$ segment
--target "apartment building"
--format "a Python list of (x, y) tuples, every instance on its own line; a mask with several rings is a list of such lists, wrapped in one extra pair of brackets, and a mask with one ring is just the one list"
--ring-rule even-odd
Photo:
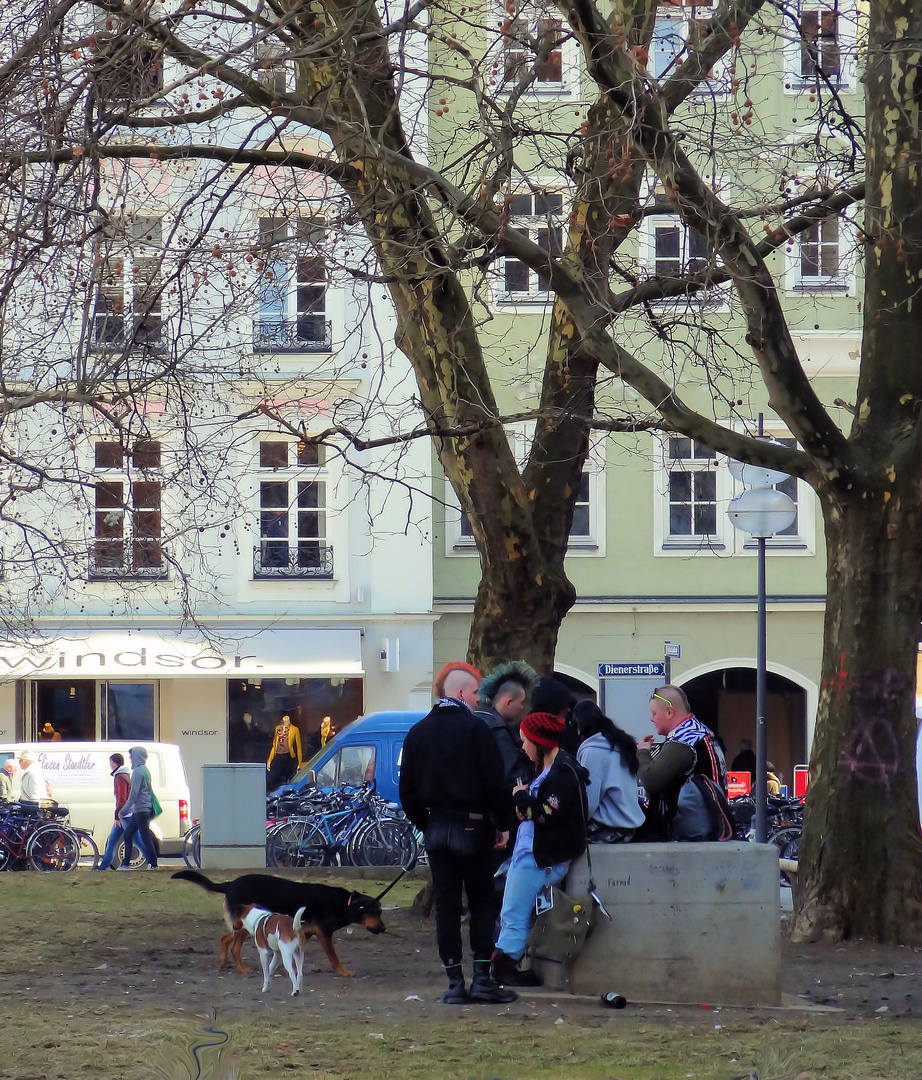
[[(334, 189), (319, 173), (268, 162), (264, 166), (191, 156), (167, 160), (167, 153), (131, 160), (103, 159), (71, 182), (37, 164), (2, 209), (7, 238), (29, 234), (45, 214), (57, 237), (37, 271), (6, 277), (2, 374), (8, 398), (35, 391), (31, 407), (8, 411), (3, 421), (5, 511), (0, 527), (6, 624), (0, 647), (0, 735), (6, 739), (36, 739), (48, 723), (64, 740), (153, 739), (179, 743), (197, 804), (202, 763), (266, 760), (276, 724), (288, 713), (308, 754), (326, 716), (337, 730), (364, 712), (429, 703), (432, 673), (431, 470), (427, 445), (330, 448), (309, 439), (341, 423), (368, 439), (385, 438), (414, 395), (411, 372), (394, 345), (394, 316), (383, 290), (368, 288), (368, 244), (347, 221)], [(94, 50), (91, 85), (79, 84), (102, 129), (117, 129), (124, 109), (150, 122), (220, 100), (227, 87), (211, 74), (190, 75), (139, 35), (85, 4), (70, 25), (73, 86), (86, 77), (80, 51)], [(301, 124), (279, 133), (258, 111), (213, 116), (197, 130), (151, 128), (158, 145), (175, 148), (190, 140), (320, 155), (328, 148)], [(227, 56), (277, 93), (295, 80), (291, 62), (246, 39)], [(23, 119), (23, 142), (37, 134)]]
[[(555, 669), (577, 688), (613, 700), (612, 686), (599, 677), (600, 665), (658, 662), (670, 651), (671, 678), (687, 690), (699, 715), (719, 731), (732, 757), (744, 737), (754, 738), (756, 642), (756, 542), (731, 527), (727, 505), (742, 490), (722, 456), (688, 438), (651, 432), (626, 436), (597, 432), (582, 476), (565, 568), (579, 595), (562, 625)], [(676, 113), (676, 122), (701, 169), (726, 201), (749, 212), (756, 234), (783, 219), (769, 207), (861, 174), (861, 161), (840, 114), (861, 115), (859, 6), (850, 0), (807, 0), (763, 11), (744, 37), (750, 51), (724, 57)], [(504, 28), (478, 39), (471, 30), (463, 44), (479, 57), (496, 100), (507, 103), (523, 71), (535, 76), (515, 105), (522, 137), (508, 185), (511, 224), (547, 250), (559, 251), (565, 242), (572, 180), (555, 127), (570, 133), (585, 118), (589, 89), (578, 48), (556, 8), (535, 2), (488, 8), (483, 26)], [(655, 301), (621, 318), (617, 337), (677, 387), (685, 400), (717, 420), (754, 434), (762, 417), (764, 435), (794, 445), (791, 435), (771, 408), (748, 347), (739, 305), (727, 283), (690, 295)], [(790, 782), (793, 765), (807, 760), (819, 693), (825, 586), (823, 522), (810, 486), (790, 477), (777, 485), (797, 502), (796, 520), (767, 543), (769, 755)], [(861, 340), (861, 275), (854, 215), (847, 213), (803, 230), (768, 258), (803, 365), (823, 402), (847, 431), (851, 419), (842, 404), (853, 398)], [(537, 401), (553, 297), (539, 277), (516, 259), (497, 259), (480, 287), (491, 308), (485, 327), (508, 412), (520, 412)], [(435, 515), (435, 664), (463, 653), (479, 570), (469, 524), (446, 487), (446, 511)], [(644, 213), (619, 253), (615, 284), (706, 270), (709, 257), (704, 239), (680, 223), (650, 173), (643, 188)], [(688, 40), (701, 33), (714, 9), (707, 4), (659, 3), (648, 57), (642, 58), (651, 77), (663, 82), (682, 65)], [(461, 96), (449, 99), (451, 124), (433, 114), (432, 142), (459, 157), (468, 114)], [(596, 411), (602, 416), (642, 411), (640, 400), (616, 380), (599, 381)], [(637, 732), (649, 729), (644, 709), (616, 719)], [(527, 456), (528, 430), (509, 431), (520, 458)], [(437, 45), (434, 65), (462, 65)]]

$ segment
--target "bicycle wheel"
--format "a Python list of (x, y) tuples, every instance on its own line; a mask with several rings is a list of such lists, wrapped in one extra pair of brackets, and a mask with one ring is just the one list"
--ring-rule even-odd
[(97, 868), (101, 857), (100, 852), (91, 832), (85, 829), (74, 829), (73, 831), (79, 841), (80, 847), (80, 854), (81, 860), (86, 859), (90, 861), (89, 869), (94, 870)]
[(324, 833), (315, 823), (305, 820), (293, 820), (283, 823), (274, 830), (267, 845), (267, 864), (276, 867), (300, 867), (329, 865), (331, 861), (329, 847)]
[[(770, 841), (778, 848), (779, 858), (796, 859), (799, 841), (802, 830), (798, 828), (787, 828), (779, 831), (770, 837)], [(790, 880), (785, 871), (780, 871), (780, 878), (782, 886), (790, 886)]]
[(191, 868), (201, 868), (201, 825), (196, 824), (191, 827), (184, 838), (183, 844), (182, 855), (184, 861), (187, 866)]
[(76, 835), (67, 827), (51, 824), (47, 824), (36, 829), (27, 843), (26, 856), (31, 868), (42, 872), (74, 870), (78, 866), (80, 855), (80, 843)]
[(371, 819), (359, 828), (355, 840), (354, 863), (361, 866), (408, 866), (417, 855), (417, 845), (413, 827), (409, 822), (396, 819)]

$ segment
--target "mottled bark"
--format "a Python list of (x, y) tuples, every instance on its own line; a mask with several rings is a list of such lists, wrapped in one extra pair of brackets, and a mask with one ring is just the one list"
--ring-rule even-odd
[(922, 590), (922, 515), (917, 482), (894, 484), (882, 474), (877, 485), (869, 484), (846, 500), (824, 498), (828, 552), (828, 586), (822, 685), (812, 752), (804, 834), (799, 853), (801, 890), (792, 929), (794, 940), (859, 937), (889, 942), (922, 943), (922, 841), (916, 821), (914, 671)]
[(873, 5), (865, 77), (867, 113), (865, 320), (856, 414), (850, 441), (856, 452), (856, 467), (840, 477), (830, 475), (821, 490), (828, 550), (827, 600), (822, 689), (811, 761), (811, 780), (801, 857), (802, 890), (792, 927), (795, 939), (861, 937), (902, 943), (922, 942), (922, 842), (918, 831), (915, 768), (914, 674), (922, 593), (922, 419), (922, 370), (916, 350), (922, 338), (922, 137), (918, 80), (922, 64), (922, 4), (879, 0)]

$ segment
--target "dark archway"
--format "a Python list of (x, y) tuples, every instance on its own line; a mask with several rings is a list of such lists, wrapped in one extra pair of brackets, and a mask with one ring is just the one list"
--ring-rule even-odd
[[(698, 676), (682, 684), (694, 713), (720, 736), (726, 747), (728, 765), (739, 751), (741, 740), (750, 738), (755, 746), (756, 734), (756, 672), (754, 668), (731, 667)], [(769, 672), (767, 678), (766, 722), (767, 726), (767, 757), (782, 773), (782, 780), (793, 793), (793, 765), (807, 763), (806, 734), (806, 690), (785, 677)]]

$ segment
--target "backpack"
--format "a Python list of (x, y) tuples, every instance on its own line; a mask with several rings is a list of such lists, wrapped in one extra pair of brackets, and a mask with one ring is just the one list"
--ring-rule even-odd
[(726, 795), (719, 785), (706, 776), (695, 772), (686, 782), (694, 785), (700, 794), (711, 819), (713, 841), (724, 842), (734, 838), (734, 828), (731, 809)]

